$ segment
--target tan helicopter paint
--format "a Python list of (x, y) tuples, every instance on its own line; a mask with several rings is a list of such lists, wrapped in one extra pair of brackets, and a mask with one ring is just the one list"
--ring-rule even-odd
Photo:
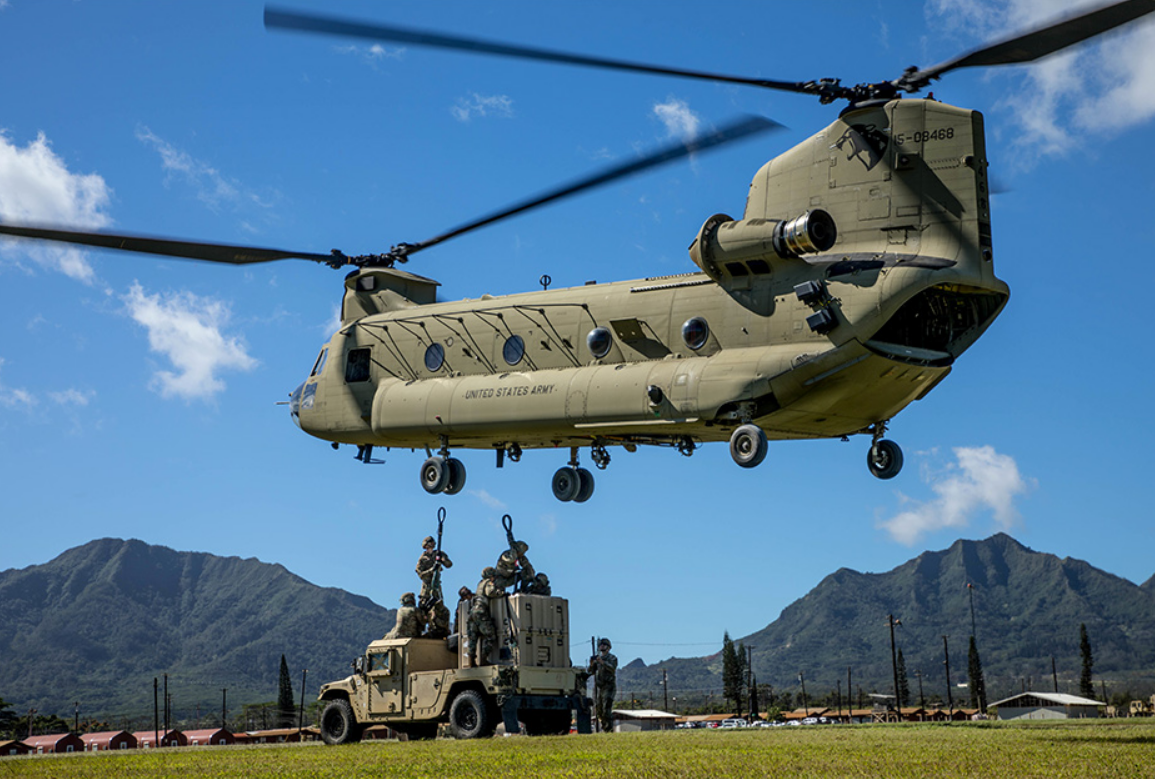
[[(415, 447), (449, 447), (540, 446), (667, 442), (686, 435), (698, 441), (727, 440), (735, 425), (752, 420), (773, 439), (838, 436), (865, 431), (924, 395), (950, 371), (950, 363), (979, 337), (1005, 304), (1009, 290), (993, 273), (982, 115), (932, 101), (909, 99), (850, 111), (826, 129), (769, 162), (754, 176), (741, 222), (721, 215), (708, 221), (690, 249), (701, 273), (433, 304), (436, 282), (392, 269), (364, 270), (348, 278), (341, 329), (328, 344), (329, 358), (316, 382), (312, 408), (300, 408), (301, 428), (320, 438), (347, 443)], [(943, 305), (977, 312), (940, 349), (877, 340), (905, 303), (931, 288), (942, 290)], [(813, 209), (824, 209), (837, 224), (838, 241), (830, 251), (801, 259), (779, 256), (771, 242), (774, 228)], [(344, 375), (351, 350), (372, 350), (367, 380), (347, 383)], [(696, 352), (683, 343), (681, 327), (693, 316), (709, 324), (709, 339)], [(811, 279), (823, 281), (828, 301), (816, 306), (801, 302), (793, 287)], [(586, 347), (586, 336), (597, 326), (614, 334), (609, 353), (597, 360)], [(513, 367), (502, 358), (505, 340), (515, 334), (524, 339), (525, 357)], [(837, 324), (825, 334), (811, 330), (806, 318), (827, 307)], [(444, 347), (444, 364), (434, 372), (425, 368), (425, 350), (434, 343)], [(662, 401), (652, 404), (646, 388), (659, 387)]]

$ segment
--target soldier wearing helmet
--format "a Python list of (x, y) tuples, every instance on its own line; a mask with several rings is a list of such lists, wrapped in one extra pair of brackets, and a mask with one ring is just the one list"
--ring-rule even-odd
[(588, 671), (594, 677), (596, 694), (595, 707), (595, 714), (603, 732), (610, 732), (612, 728), (612, 715), (613, 705), (616, 694), (616, 669), (619, 661), (610, 651), (612, 644), (608, 638), (601, 638), (597, 644), (598, 653), (591, 657), (590, 665)]
[(396, 614), (396, 623), (393, 629), (383, 637), (386, 639), (419, 637), (423, 631), (424, 616), (420, 610), (416, 608), (416, 597), (414, 593), (408, 592), (402, 595), (400, 599), (401, 605)]
[(491, 600), (505, 596), (504, 590), (495, 583), (496, 571), (494, 567), (486, 567), (482, 572), (482, 577), (472, 598), (467, 623), (467, 635), (466, 650), (467, 666), (472, 665), (475, 657), (477, 665), (486, 665), (496, 645), (497, 633), (490, 606)]
[(422, 543), (423, 551), (419, 558), (415, 569), (422, 582), (419, 599), (422, 606), (427, 607), (432, 604), (441, 602), (443, 598), (440, 583), (440, 577), (435, 576), (440, 567), (445, 568), (451, 568), (453, 564), (446, 552), (437, 550), (437, 541), (431, 536), (427, 536)]
[(534, 568), (527, 558), (528, 544), (522, 541), (513, 540), (510, 544), (510, 548), (501, 554), (495, 566), (497, 586), (504, 590), (513, 584), (516, 592), (522, 591), (534, 580), (535, 576)]
[(537, 573), (532, 582), (525, 588), (525, 592), (532, 595), (551, 596), (552, 590), (548, 577), (545, 573)]

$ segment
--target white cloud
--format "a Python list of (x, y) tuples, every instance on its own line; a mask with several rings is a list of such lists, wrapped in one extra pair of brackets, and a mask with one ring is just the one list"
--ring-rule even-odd
[(49, 392), (49, 398), (59, 405), (64, 406), (77, 406), (81, 407), (88, 406), (92, 398), (96, 396), (94, 391), (82, 391), (72, 388), (63, 391)]
[[(268, 209), (271, 204), (264, 198), (249, 190), (239, 181), (223, 174), (215, 167), (193, 156), (156, 135), (147, 126), (137, 128), (136, 135), (139, 140), (151, 146), (161, 157), (162, 167), (170, 177), (181, 180), (192, 189), (196, 197), (212, 211), (218, 212), (225, 207), (235, 212), (251, 208)], [(242, 227), (251, 233), (256, 231), (250, 223), (242, 221)]]
[(123, 299), (132, 318), (147, 329), (150, 349), (168, 358), (177, 371), (160, 370), (155, 373), (152, 385), (163, 397), (206, 400), (225, 389), (225, 384), (217, 375), (227, 370), (249, 371), (256, 366), (257, 361), (248, 355), (240, 339), (224, 335), (222, 331), (229, 324), (230, 312), (223, 302), (185, 292), (165, 296), (148, 294), (135, 282)]
[(991, 445), (971, 448), (962, 447), (953, 449), (956, 461), (939, 472), (923, 471), (922, 478), (938, 497), (928, 501), (915, 500), (899, 493), (899, 499), (905, 509), (893, 517), (880, 522), (879, 526), (889, 532), (896, 541), (912, 546), (925, 534), (942, 529), (967, 527), (975, 515), (988, 510), (997, 525), (1004, 530), (1009, 529), (1019, 517), (1013, 500), (1034, 487), (1034, 479), (1023, 478), (1013, 457), (997, 453)]
[(467, 97), (458, 99), (457, 104), (450, 109), (454, 118), (461, 122), (469, 122), (475, 117), (486, 117), (493, 116), (501, 118), (508, 118), (514, 115), (512, 107), (513, 101), (508, 95), (483, 95), (476, 93), (472, 93)]
[[(1066, 154), (1090, 136), (1116, 133), (1150, 120), (1155, 114), (1155, 22), (1145, 21), (1114, 31), (1081, 46), (1022, 67), (991, 70), (991, 77), (1025, 78), (1025, 85), (1007, 90), (1012, 94), (998, 105), (1000, 110), (1009, 111), (1021, 131), (1014, 138), (1020, 159), (1028, 164), (1041, 156)], [(1101, 0), (1013, 0), (997, 3), (987, 0), (932, 0), (926, 8), (931, 21), (968, 36), (976, 46), (1049, 23), (1055, 19), (1101, 5)]]
[(390, 49), (380, 44), (373, 44), (369, 46), (347, 45), (335, 46), (334, 50), (341, 54), (357, 56), (369, 64), (374, 65), (386, 59), (401, 60), (407, 51), (405, 47)]
[[(47, 224), (86, 229), (101, 228), (111, 222), (106, 212), (112, 192), (101, 176), (94, 174), (76, 174), (69, 171), (64, 161), (54, 153), (45, 135), (41, 133), (25, 147), (20, 148), (0, 131), (0, 220), (16, 223)], [(44, 267), (59, 271), (75, 279), (90, 283), (96, 278), (81, 249), (28, 241), (0, 241), (0, 250), (9, 257), (27, 256)]]
[(689, 140), (697, 136), (701, 122), (700, 117), (690, 109), (685, 101), (670, 97), (665, 103), (654, 104), (653, 114), (665, 125), (668, 136)]
[(468, 490), (467, 492), (477, 498), (482, 504), (491, 509), (496, 510), (503, 511), (507, 508), (506, 504), (483, 489), (481, 490)]

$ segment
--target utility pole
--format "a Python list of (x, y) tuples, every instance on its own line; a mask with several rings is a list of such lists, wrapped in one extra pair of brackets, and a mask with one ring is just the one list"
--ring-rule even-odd
[(948, 639), (949, 635), (942, 635), (944, 646), (944, 661), (948, 702), (948, 715), (953, 721), (953, 697), (951, 687), (951, 683), (949, 659)]
[(164, 702), (164, 728), (166, 733), (171, 729), (170, 722), (170, 704), (168, 688), (168, 680), (167, 673), (163, 673), (163, 680)]
[(890, 630), (890, 639), (892, 655), (892, 663), (895, 703), (896, 710), (901, 709), (901, 701), (898, 681), (897, 662), (894, 627), (897, 625), (901, 625), (901, 621), (896, 619), (891, 613), (888, 617), (888, 622)]
[(227, 688), (222, 688), (222, 702), (221, 725), (222, 728), (226, 727), (227, 717)]
[(847, 666), (847, 706), (848, 712), (853, 708), (852, 704), (853, 700), (852, 671), (851, 666)]
[(306, 689), (307, 669), (304, 669), (302, 673), (302, 690), (299, 720), (298, 736), (303, 730), (303, 726), (304, 710)]
[(667, 668), (662, 668), (663, 677), (662, 682), (663, 690), (664, 710), (669, 711), (668, 680)]
[(154, 677), (154, 748), (161, 746), (159, 745), (159, 703), (158, 699), (159, 691), (159, 682), (158, 678)]
[(809, 716), (808, 701), (805, 689), (804, 678), (803, 671), (799, 670), (799, 680), (801, 684), (802, 694), (805, 713), (807, 717)]
[(79, 701), (74, 702), (74, 729), (75, 733), (79, 734)]
[(1054, 656), (1052, 654), (1051, 658), (1052, 666), (1053, 686), (1053, 690), (1055, 693), (1059, 693), (1059, 688), (1057, 679), (1057, 675), (1056, 664)]

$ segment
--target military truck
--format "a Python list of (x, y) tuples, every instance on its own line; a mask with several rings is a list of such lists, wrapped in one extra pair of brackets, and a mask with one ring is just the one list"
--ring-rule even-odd
[[(321, 736), (328, 745), (358, 741), (365, 727), (382, 723), (412, 739), (434, 738), (443, 722), (456, 739), (490, 737), (501, 722), (508, 733), (539, 735), (568, 733), (575, 721), (579, 733), (590, 733), (590, 700), (585, 693), (587, 671), (571, 665), (569, 654), (568, 600), (559, 597), (516, 594), (489, 602), (498, 634), (493, 652), (478, 664), (468, 659), (464, 638), (453, 634), (447, 639), (413, 638), (380, 639), (369, 644), (364, 655), (353, 660), (353, 675), (321, 686), (319, 698), (324, 704), (320, 720)], [(460, 604), (457, 623), (464, 630), (469, 604)]]

